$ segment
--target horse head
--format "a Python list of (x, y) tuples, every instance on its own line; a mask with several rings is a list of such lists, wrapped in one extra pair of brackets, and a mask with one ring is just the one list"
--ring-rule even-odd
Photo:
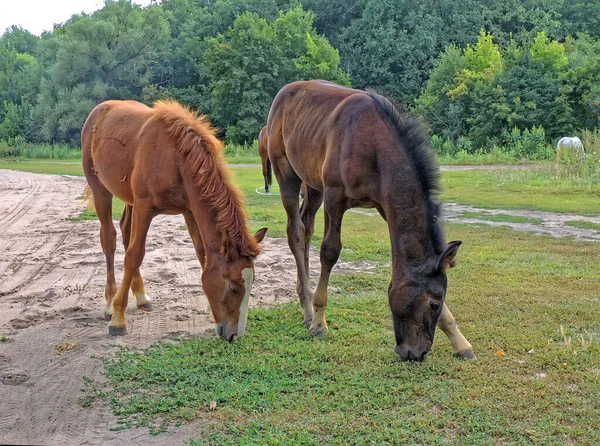
[[(217, 326), (216, 333), (229, 342), (233, 341), (235, 337), (241, 337), (245, 332), (248, 314), (248, 304), (255, 276), (254, 267), (254, 258), (248, 256), (230, 257), (225, 254), (219, 261), (208, 263), (202, 275), (203, 287), (208, 299)], [(258, 244), (262, 241), (268, 228), (261, 228), (254, 236)]]
[(392, 281), (388, 291), (390, 307), (392, 312), (396, 343), (395, 352), (404, 360), (410, 360), (423, 361), (430, 352), (433, 342), (436, 327), (443, 310), (446, 295), (447, 283), (447, 270), (454, 265), (454, 258), (462, 241), (453, 241), (448, 244), (442, 254), (433, 256), (424, 261), (408, 266), (401, 280)]

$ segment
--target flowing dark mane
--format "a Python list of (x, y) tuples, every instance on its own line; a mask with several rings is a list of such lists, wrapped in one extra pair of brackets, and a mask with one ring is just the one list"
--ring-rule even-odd
[(237, 252), (240, 256), (255, 258), (260, 252), (258, 244), (245, 225), (246, 215), (243, 196), (239, 188), (232, 180), (232, 173), (223, 156), (223, 144), (217, 137), (206, 116), (196, 114), (174, 101), (157, 101), (153, 108), (155, 116), (167, 124), (169, 133), (179, 142), (177, 149), (194, 176), (196, 183), (202, 186), (198, 189), (204, 194), (199, 198), (207, 200), (213, 208), (217, 210), (217, 218), (216, 227), (223, 235), (223, 247), (230, 258)]
[(430, 235), (433, 246), (437, 253), (443, 252), (445, 245), (444, 235), (439, 222), (441, 210), (437, 197), (440, 190), (439, 167), (435, 155), (428, 142), (428, 136), (424, 126), (420, 121), (406, 112), (400, 113), (395, 105), (384, 97), (372, 91), (367, 91), (375, 103), (380, 114), (396, 131), (402, 145), (409, 155), (415, 166), (418, 178), (428, 203), (428, 214)]

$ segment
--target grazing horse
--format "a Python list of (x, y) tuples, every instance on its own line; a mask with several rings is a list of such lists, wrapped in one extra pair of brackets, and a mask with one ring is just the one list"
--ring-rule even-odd
[(560, 161), (565, 160), (572, 159), (579, 162), (583, 159), (584, 155), (584, 148), (582, 143), (579, 137), (563, 137), (558, 141), (557, 146), (557, 160)]
[[(325, 315), (327, 303), (327, 287), (332, 268), (339, 258), (341, 247), (341, 225), (344, 212), (353, 207), (376, 208), (387, 223), (391, 240), (392, 260), (392, 277), (388, 292), (396, 340), (395, 350), (401, 358), (422, 361), (430, 352), (437, 323), (451, 340), (454, 356), (474, 359), (472, 347), (462, 335), (445, 303), (448, 269), (453, 266), (460, 241), (445, 243), (442, 229), (438, 223), (439, 205), (436, 200), (439, 170), (419, 123), (410, 117), (400, 114), (388, 100), (374, 93), (347, 88), (322, 80), (295, 82), (284, 86), (275, 97), (268, 118), (268, 153), (279, 185), (283, 204), (288, 217), (287, 232), (289, 245), (297, 264), (297, 290), (303, 310), (305, 324), (314, 336), (325, 336), (328, 331)], [(308, 271), (309, 247), (314, 230), (315, 213), (324, 202), (325, 232), (320, 251), (321, 272), (316, 290), (311, 297)], [(298, 193), (303, 181), (308, 187), (302, 209), (298, 210)]]
[(268, 141), (267, 130), (266, 126), (260, 130), (258, 137), (258, 150), (261, 161), (262, 167), (262, 171), (265, 183), (265, 192), (269, 193), (272, 182), (271, 162), (268, 157), (267, 148)]
[[(254, 260), (259, 253), (259, 244), (265, 236), (265, 227), (252, 236), (246, 226), (246, 214), (241, 192), (231, 179), (231, 174), (223, 155), (223, 146), (204, 117), (199, 117), (174, 101), (159, 101), (151, 108), (134, 101), (107, 101), (95, 107), (86, 120), (82, 132), (82, 165), (88, 183), (87, 198), (92, 198), (101, 224), (100, 237), (107, 267), (105, 320), (110, 320), (109, 333), (113, 336), (126, 334), (125, 310), (127, 306), (129, 289), (133, 292), (140, 310), (152, 310), (152, 304), (146, 293), (139, 269), (145, 253), (146, 236), (153, 217), (159, 214), (183, 214), (199, 260), (203, 269), (202, 283), (217, 325), (217, 334), (229, 341), (245, 332), (249, 297), (254, 279)], [(116, 247), (116, 231), (112, 222), (112, 202), (113, 194), (126, 204), (120, 223), (125, 251), (123, 280), (118, 290), (114, 276), (114, 255)]]

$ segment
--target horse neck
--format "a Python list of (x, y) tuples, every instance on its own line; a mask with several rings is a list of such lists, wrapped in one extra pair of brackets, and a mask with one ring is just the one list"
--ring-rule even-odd
[[(211, 206), (208, 199), (204, 198), (190, 198), (193, 197), (202, 197), (199, 193), (188, 194), (190, 202), (190, 209), (192, 212), (204, 245), (207, 263), (207, 267), (215, 265), (227, 263), (232, 255), (242, 256), (240, 252), (224, 254), (223, 250), (224, 234), (218, 227), (216, 223), (218, 216), (218, 211)], [(194, 185), (193, 188), (199, 188)]]
[(399, 280), (403, 279), (406, 273), (406, 269), (409, 264), (421, 263), (431, 256), (435, 255), (434, 243), (429, 226), (429, 216), (426, 202), (414, 209), (407, 209), (400, 206), (390, 206), (386, 210), (386, 218), (390, 235), (392, 258), (392, 277)]

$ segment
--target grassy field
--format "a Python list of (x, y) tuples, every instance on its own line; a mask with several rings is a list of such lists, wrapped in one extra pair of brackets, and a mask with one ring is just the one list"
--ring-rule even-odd
[[(329, 317), (331, 333), (324, 341), (313, 339), (301, 325), (301, 312), (297, 303), (251, 312), (248, 335), (231, 345), (210, 337), (156, 345), (144, 351), (123, 350), (105, 361), (107, 384), (89, 382), (83, 405), (104, 401), (112, 407), (122, 426), (149, 426), (154, 433), (178, 423), (199, 418), (206, 423), (206, 435), (193, 444), (435, 444), (562, 443), (597, 444), (600, 440), (600, 366), (600, 344), (598, 294), (600, 279), (597, 263), (599, 244), (559, 240), (501, 229), (448, 225), (448, 236), (464, 240), (458, 265), (450, 274), (448, 302), (461, 328), (476, 350), (478, 361), (468, 362), (452, 359), (449, 341), (439, 332), (431, 355), (424, 364), (401, 363), (393, 351), (394, 341), (386, 294), (390, 270), (382, 263), (374, 274), (333, 275)], [(365, 248), (360, 258), (377, 262), (383, 260), (379, 254), (367, 255)], [(347, 224), (343, 234), (353, 234), (357, 228)], [(385, 251), (384, 236), (378, 249)], [(217, 409), (209, 410), (214, 400)]]
[[(81, 404), (110, 404), (122, 428), (147, 425), (154, 433), (184, 421), (200, 419), (205, 427), (205, 436), (191, 440), (191, 444), (540, 444), (600, 444), (600, 306), (599, 244), (515, 232), (509, 229), (447, 224), (447, 239), (463, 239), (457, 266), (449, 274), (448, 303), (465, 335), (473, 345), (479, 360), (468, 362), (452, 359), (450, 342), (439, 332), (431, 356), (422, 364), (402, 363), (393, 351), (394, 340), (386, 293), (389, 277), (389, 237), (383, 219), (348, 212), (344, 220), (342, 260), (366, 260), (378, 266), (369, 273), (332, 276), (329, 314), (330, 334), (325, 340), (314, 340), (301, 325), (301, 313), (298, 303), (251, 311), (246, 337), (230, 345), (211, 337), (157, 344), (144, 351), (122, 350), (104, 360), (106, 383), (86, 380), (86, 392)], [(444, 199), (484, 207), (539, 209), (564, 212), (598, 213), (600, 201), (597, 191), (566, 180), (548, 187), (553, 180), (538, 173), (470, 171), (444, 173)], [(246, 194), (252, 229), (268, 225), (270, 237), (285, 235), (285, 216), (278, 196), (259, 195), (254, 191), (262, 183), (259, 169), (235, 168), (238, 182)], [(19, 169), (76, 175), (77, 165), (19, 164)], [(322, 218), (317, 219), (316, 241), (322, 237)]]
[(442, 176), (444, 190), (442, 194), (443, 200), (463, 204), (468, 204), (485, 208), (518, 209), (526, 209), (555, 212), (574, 213), (589, 215), (600, 213), (600, 178), (581, 180), (574, 178), (562, 178), (550, 169), (514, 170), (491, 170), (457, 171), (444, 172)]
[[(441, 197), (443, 201), (453, 202), (485, 208), (514, 209), (524, 209), (592, 215), (600, 213), (600, 182), (598, 178), (583, 180), (559, 177), (549, 169), (538, 169), (514, 171), (506, 170), (486, 170), (448, 171), (442, 173), (443, 191)], [(0, 160), (0, 169), (22, 170), (31, 172), (70, 175), (83, 175), (79, 161), (12, 161)], [(244, 191), (249, 195), (250, 204), (255, 203), (259, 204), (258, 213), (264, 212), (267, 218), (270, 211), (263, 209), (263, 204), (272, 201), (280, 205), (278, 196), (265, 197), (255, 193), (255, 189), (263, 184), (262, 177), (258, 168), (233, 167), (235, 172)]]

